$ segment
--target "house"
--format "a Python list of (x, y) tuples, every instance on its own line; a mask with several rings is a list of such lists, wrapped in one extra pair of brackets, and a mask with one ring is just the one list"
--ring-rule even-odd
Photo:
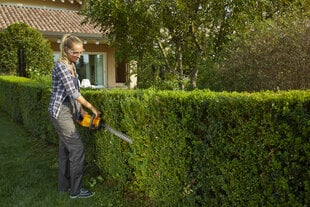
[(84, 18), (84, 17), (77, 12), (82, 9), (85, 2), (85, 0), (0, 0), (0, 31), (5, 29), (10, 25), (14, 23), (22, 22), (27, 24), (41, 32), (45, 38), (50, 41), (54, 56), (54, 62), (59, 58), (59, 44), (63, 34), (69, 33), (78, 36), (83, 40), (85, 52), (81, 57), (78, 64), (76, 64), (80, 79), (88, 79), (93, 86), (110, 88), (121, 87), (125, 87), (125, 82), (128, 80), (126, 68), (126, 64), (116, 63), (115, 58), (115, 50), (108, 46), (103, 34), (98, 28), (94, 28), (91, 24), (81, 24)]

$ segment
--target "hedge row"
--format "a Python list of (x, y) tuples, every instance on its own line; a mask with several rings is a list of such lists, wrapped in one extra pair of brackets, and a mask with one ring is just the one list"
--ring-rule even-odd
[[(109, 90), (91, 91), (83, 91), (83, 95), (103, 111), (103, 117), (109, 125), (124, 132), (133, 138), (134, 143), (130, 145), (105, 131), (100, 131), (94, 134), (96, 142), (95, 150), (96, 162), (106, 180), (114, 184), (128, 196), (144, 200), (147, 206), (310, 206), (310, 170), (309, 166), (310, 156), (310, 91), (267, 92), (255, 93), (234, 93), (203, 91), (184, 92), (180, 91), (145, 91)], [(36, 135), (55, 143), (57, 139), (47, 117), (47, 106), (51, 89), (30, 83), (26, 80), (7, 77), (0, 77), (0, 107), (11, 115), (13, 119), (21, 122)]]
[(0, 87), (1, 91), (0, 98), (0, 108), (8, 113), (14, 121), (21, 123), (33, 134), (33, 136), (41, 138), (51, 143), (58, 143), (56, 134), (53, 128), (50, 124), (47, 108), (48, 103), (50, 98), (50, 91), (49, 87), (45, 86), (45, 87), (33, 82), (30, 79), (26, 78), (11, 76), (0, 76)]

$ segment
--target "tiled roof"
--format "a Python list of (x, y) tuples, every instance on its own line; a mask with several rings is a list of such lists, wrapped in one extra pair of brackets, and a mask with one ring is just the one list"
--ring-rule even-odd
[(87, 34), (98, 35), (102, 34), (99, 29), (95, 28), (90, 24), (86, 24), (80, 25), (84, 18), (81, 14), (80, 16), (77, 11), (69, 10), (54, 9), (42, 8), (30, 7), (10, 5), (0, 5), (0, 31), (6, 28), (13, 23), (23, 22), (37, 29), (43, 33), (66, 33)]

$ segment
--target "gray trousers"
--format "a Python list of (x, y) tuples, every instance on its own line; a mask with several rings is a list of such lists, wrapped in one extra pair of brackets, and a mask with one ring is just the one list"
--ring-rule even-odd
[(53, 124), (58, 134), (59, 138), (59, 162), (58, 185), (58, 191), (67, 191), (71, 188), (70, 194), (75, 195), (79, 194), (82, 187), (83, 169), (84, 164), (85, 160), (85, 151), (83, 143), (77, 131), (75, 124), (75, 108), (71, 102), (65, 102), (61, 105), (61, 109), (57, 119), (51, 117), (52, 124)]

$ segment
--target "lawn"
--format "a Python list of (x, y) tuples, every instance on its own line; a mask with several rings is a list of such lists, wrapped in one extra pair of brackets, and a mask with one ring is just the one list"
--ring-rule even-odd
[(1, 165), (0, 176), (0, 206), (11, 207), (11, 206), (24, 207), (39, 207), (75, 206), (73, 207), (86, 206), (90, 207), (93, 206), (141, 206), (137, 202), (127, 202), (118, 191), (107, 185), (100, 183), (92, 188), (96, 193), (94, 197), (85, 199), (70, 199), (68, 193), (59, 193), (57, 190), (57, 173), (58, 169), (57, 162), (57, 147), (48, 145), (33, 137), (23, 129), (23, 127), (11, 121), (5, 113), (0, 112), (0, 129), (1, 133), (0, 140), (0, 161)]

